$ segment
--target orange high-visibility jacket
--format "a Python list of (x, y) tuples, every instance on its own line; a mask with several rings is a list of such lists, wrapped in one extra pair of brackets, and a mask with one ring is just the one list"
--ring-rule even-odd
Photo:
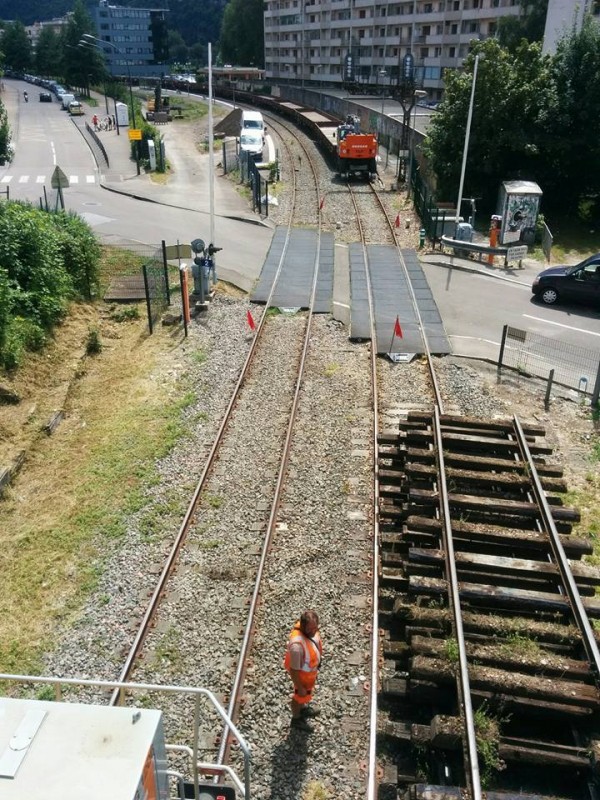
[(284, 660), (284, 667), (289, 671), (291, 662), (290, 651), (290, 647), (293, 643), (300, 642), (302, 645), (304, 654), (301, 669), (304, 672), (317, 672), (321, 663), (322, 649), (322, 644), (321, 637), (317, 631), (312, 639), (304, 635), (300, 629), (300, 623), (298, 620), (290, 633)]

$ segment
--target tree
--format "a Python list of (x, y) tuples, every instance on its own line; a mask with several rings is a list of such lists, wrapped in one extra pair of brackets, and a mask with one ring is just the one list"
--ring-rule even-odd
[(499, 18), (498, 27), (498, 40), (502, 46), (515, 52), (522, 39), (532, 42), (543, 40), (549, 0), (521, 0), (522, 13), (518, 16), (513, 15)]
[(52, 28), (48, 27), (44, 27), (40, 33), (37, 41), (35, 55), (35, 66), (37, 74), (41, 76), (51, 76), (57, 74), (57, 65), (60, 65), (62, 55), (60, 38)]
[(168, 49), (170, 61), (172, 63), (185, 64), (188, 60), (188, 47), (180, 33), (176, 31), (170, 30), (168, 33)]
[(263, 15), (264, 5), (263, 0), (230, 0), (224, 12), (220, 38), (220, 57), (223, 62), (237, 65), (262, 67), (264, 63), (264, 24)]
[(555, 88), (549, 122), (550, 127), (549, 150), (552, 168), (551, 184), (562, 204), (569, 197), (575, 208), (582, 195), (593, 195), (599, 203), (600, 193), (600, 140), (597, 134), (597, 123), (600, 112), (600, 26), (588, 15), (584, 19), (581, 31), (569, 33), (559, 41), (553, 63), (552, 76)]
[(79, 45), (84, 34), (90, 34), (94, 29), (93, 23), (85, 7), (83, 0), (75, 0), (74, 10), (67, 24), (61, 33), (62, 61), (62, 71), (64, 79), (68, 84), (80, 87), (89, 87), (91, 82), (101, 81), (106, 73), (102, 53), (96, 48)]
[(15, 70), (25, 71), (30, 69), (32, 62), (32, 53), (31, 44), (26, 32), (24, 25), (19, 21), (15, 21), (11, 23), (8, 23), (4, 29), (0, 43), (5, 59), (5, 65)]
[(480, 55), (474, 102), (464, 193), (483, 198), (488, 207), (493, 207), (501, 181), (518, 178), (535, 180), (541, 183), (546, 173), (544, 154), (549, 137), (547, 119), (553, 96), (549, 57), (541, 55), (541, 45), (522, 42), (514, 53), (502, 48), (496, 40), (489, 39), (474, 44), (462, 71), (445, 71), (446, 92), (440, 110), (433, 119), (424, 144), (424, 151), (437, 178), (439, 199), (452, 200), (458, 189), (476, 53)]

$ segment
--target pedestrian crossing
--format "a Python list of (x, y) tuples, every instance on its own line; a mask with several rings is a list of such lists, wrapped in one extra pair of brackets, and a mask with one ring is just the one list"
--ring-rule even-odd
[[(50, 184), (52, 175), (25, 175), (27, 174), (17, 175), (8, 174), (0, 178), (0, 184), (8, 185), (17, 183), (21, 185), (32, 183), (39, 184)], [(81, 184), (96, 184), (97, 180), (95, 175), (90, 174), (86, 175), (68, 175), (69, 183), (71, 186)]]

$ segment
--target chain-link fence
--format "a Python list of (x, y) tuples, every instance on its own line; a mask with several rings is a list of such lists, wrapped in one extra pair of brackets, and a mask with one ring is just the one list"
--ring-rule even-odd
[[(101, 242), (104, 248), (103, 269), (101, 277), (101, 289), (106, 302), (137, 302), (145, 301), (147, 310), (149, 328), (151, 333), (159, 317), (170, 304), (169, 266), (166, 256), (166, 245), (164, 241), (157, 245), (150, 245), (138, 242), (107, 237)], [(173, 277), (177, 279), (177, 267), (172, 267)]]
[(506, 325), (503, 329), (503, 333), (498, 363), (499, 369), (503, 366), (512, 367), (520, 372), (547, 379), (553, 370), (555, 382), (591, 395), (594, 402), (598, 401), (598, 392), (600, 388), (600, 348), (586, 348), (546, 337)]
[(249, 186), (252, 196), (253, 210), (268, 217), (269, 195), (269, 179), (263, 176), (256, 163), (251, 153), (239, 150), (239, 146), (236, 140), (230, 140), (223, 143), (222, 163), (225, 174), (239, 170), (240, 182)]

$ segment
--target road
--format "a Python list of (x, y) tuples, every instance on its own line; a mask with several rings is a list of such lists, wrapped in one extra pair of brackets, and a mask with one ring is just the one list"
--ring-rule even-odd
[[(171, 150), (172, 159), (181, 176), (189, 178), (178, 195), (170, 186), (164, 187), (165, 198), (177, 197), (175, 207), (144, 202), (100, 188), (98, 171), (86, 142), (57, 102), (39, 103), (39, 88), (23, 82), (5, 80), (6, 89), (2, 98), (7, 107), (17, 149), (12, 164), (0, 168), (0, 189), (10, 186), (10, 199), (28, 199), (37, 204), (45, 183), (50, 191), (50, 178), (55, 167), (60, 166), (71, 182), (64, 194), (68, 207), (81, 214), (104, 241), (134, 241), (157, 244), (163, 239), (170, 243), (191, 241), (196, 238), (208, 238), (209, 219), (206, 211), (188, 210), (177, 205), (206, 207), (205, 190), (206, 176), (200, 168), (190, 167), (189, 152)], [(455, 352), (474, 357), (497, 358), (504, 323), (559, 341), (600, 351), (600, 314), (581, 307), (547, 307), (532, 301), (530, 286), (537, 270), (535, 266), (516, 274), (512, 281), (424, 263), (424, 268)], [(216, 243), (226, 243), (219, 259), (223, 277), (248, 291), (258, 275), (269, 245), (272, 232), (237, 220), (216, 217)], [(23, 90), (29, 91), (29, 104), (23, 101)], [(172, 138), (178, 134), (166, 128), (166, 135)]]
[[(52, 104), (39, 102), (40, 87), (21, 81), (4, 79), (5, 90), (2, 99), (8, 111), (16, 149), (12, 163), (0, 168), (0, 190), (9, 187), (11, 200), (27, 200), (37, 205), (44, 196), (44, 188), (54, 204), (55, 198), (50, 183), (54, 168), (58, 165), (69, 179), (70, 187), (63, 192), (66, 207), (81, 215), (103, 241), (113, 243), (133, 241), (159, 246), (162, 239), (169, 244), (186, 243), (198, 238), (209, 240), (210, 229), (205, 170), (198, 168), (195, 183), (184, 182), (182, 190), (177, 194), (168, 186), (156, 186), (156, 194), (169, 203), (173, 197), (173, 205), (144, 202), (123, 194), (105, 189), (100, 184), (100, 173), (86, 142), (67, 113), (63, 111), (54, 96)], [(219, 276), (249, 291), (258, 276), (270, 244), (272, 230), (220, 215), (216, 204), (215, 243), (224, 247), (219, 256)], [(23, 94), (25, 90), (29, 93), (29, 103), (24, 103)], [(225, 190), (235, 194), (235, 189), (226, 185)], [(240, 201), (240, 207), (245, 207), (245, 201)], [(102, 135), (114, 136), (114, 132)]]
[[(514, 278), (508, 280), (493, 276), (465, 271), (453, 267), (424, 264), (424, 271), (443, 319), (454, 353), (458, 355), (494, 360), (498, 359), (503, 326), (508, 325), (546, 338), (557, 343), (543, 348), (549, 368), (559, 365), (552, 363), (553, 355), (565, 350), (565, 344), (596, 352), (595, 365), (600, 358), (600, 313), (583, 307), (571, 306), (547, 306), (533, 299), (530, 286), (537, 269), (530, 265), (524, 274), (517, 273)], [(590, 382), (595, 374), (595, 370), (588, 370)]]

